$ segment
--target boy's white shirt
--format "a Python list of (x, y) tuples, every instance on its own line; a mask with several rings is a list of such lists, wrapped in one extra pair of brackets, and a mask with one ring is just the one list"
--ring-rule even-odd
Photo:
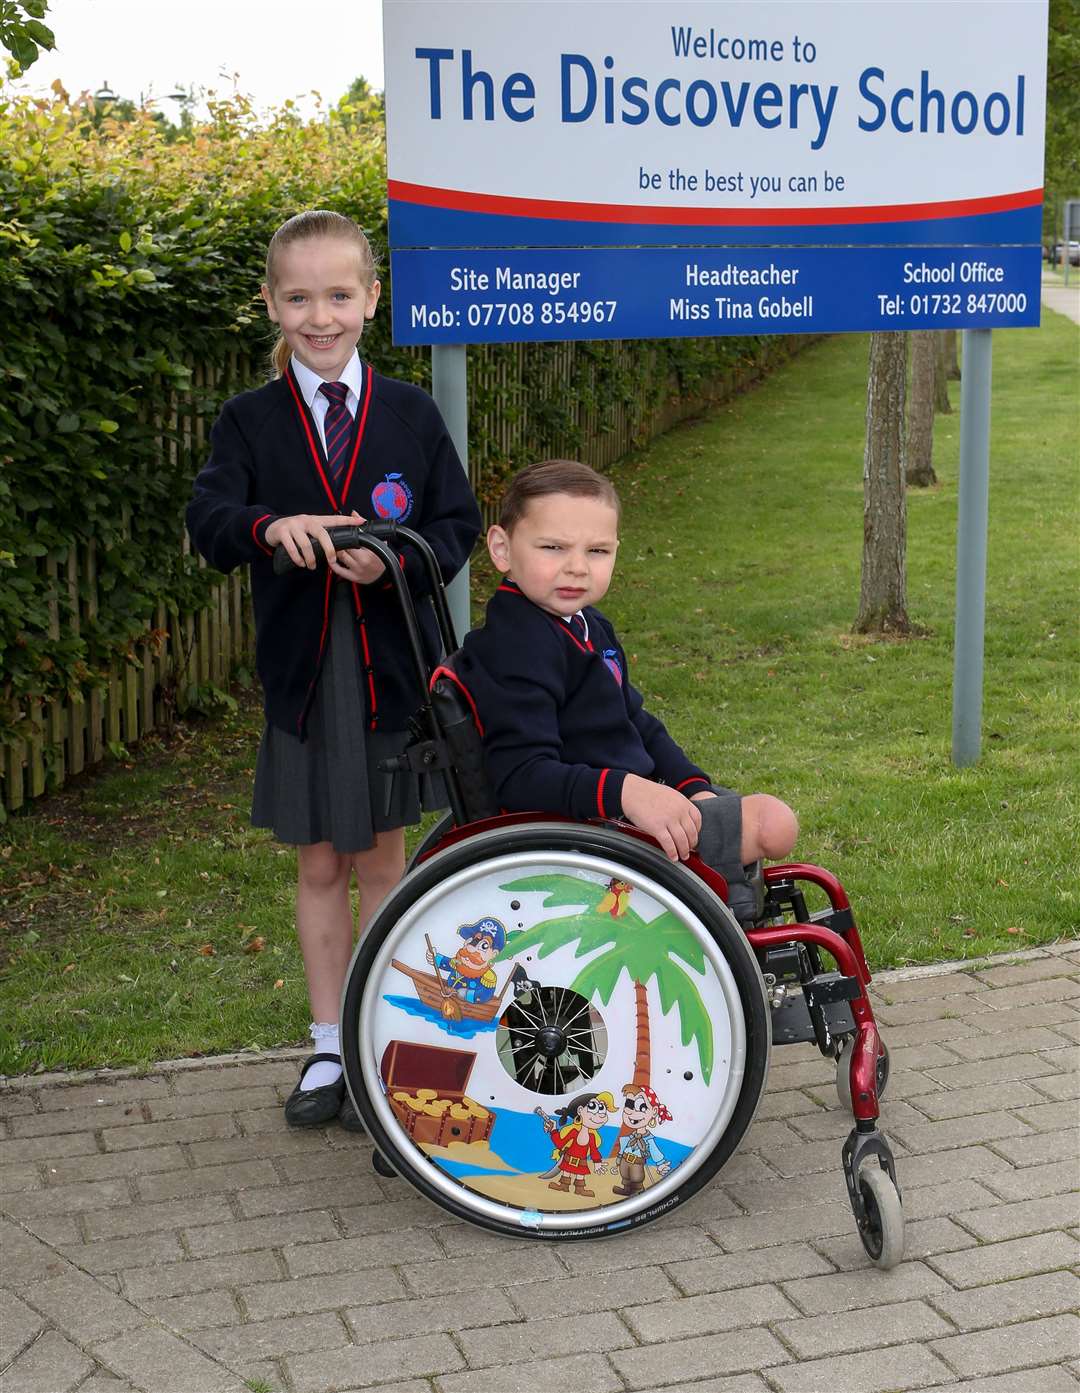
[[(302, 395), (315, 420), (325, 452), (325, 418), (329, 403), (327, 397), (319, 390), (325, 380), (300, 362), (294, 354), (291, 358), (291, 364)], [(348, 386), (346, 405), (351, 415), (355, 419), (363, 384), (363, 366), (356, 349), (337, 380)]]

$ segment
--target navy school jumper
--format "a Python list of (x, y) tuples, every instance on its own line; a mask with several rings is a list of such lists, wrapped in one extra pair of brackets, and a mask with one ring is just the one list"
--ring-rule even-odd
[[(366, 362), (351, 444), (337, 497), (332, 487), (318, 430), (290, 370), (284, 377), (227, 400), (213, 428), (210, 458), (196, 480), (186, 522), (194, 545), (210, 564), (224, 573), (249, 562), (256, 627), (256, 666), (263, 688), (267, 721), (302, 740), (328, 636), (332, 585), (343, 584), (327, 569), (274, 576), (265, 531), (276, 518), (298, 514), (347, 515), (354, 509), (365, 519), (395, 519), (424, 536), (432, 548), (447, 582), (465, 563), (480, 530), (480, 513), (436, 403), (418, 387), (379, 375)], [(392, 583), (389, 579), (351, 588), (370, 729), (402, 731), (421, 701)], [(398, 557), (414, 597), (422, 597), (429, 588), (421, 558), (404, 543)], [(433, 657), (438, 653), (436, 629), (429, 605), (418, 606), (420, 622)]]
[(608, 619), (592, 606), (584, 609), (588, 638), (526, 598), (512, 581), (504, 580), (489, 602), (484, 625), (468, 635), (454, 667), (473, 698), (483, 730), (485, 766), (500, 805), (507, 811), (546, 810), (579, 819), (622, 816), (621, 789), (628, 772), (669, 785), (690, 796), (710, 788), (710, 779), (688, 758), (660, 721), (645, 710), (641, 694), (628, 681), (626, 656)]

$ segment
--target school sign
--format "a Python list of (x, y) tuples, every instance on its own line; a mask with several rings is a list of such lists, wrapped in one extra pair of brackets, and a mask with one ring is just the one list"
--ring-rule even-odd
[(395, 341), (419, 344), (930, 328), (988, 328), (1038, 324), (1047, 16), (1045, 0), (754, 3), (453, 0), (387, 0), (384, 6), (390, 227)]

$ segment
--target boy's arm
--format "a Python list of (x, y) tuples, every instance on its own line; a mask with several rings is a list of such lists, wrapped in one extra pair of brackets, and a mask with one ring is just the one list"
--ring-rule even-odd
[(226, 403), (212, 429), (210, 457), (195, 481), (192, 501), (186, 511), (187, 527), (196, 548), (216, 569), (227, 573), (242, 564), (273, 553), (265, 538), (265, 531), (279, 515), (254, 500), (255, 482), (253, 456), (230, 401)]

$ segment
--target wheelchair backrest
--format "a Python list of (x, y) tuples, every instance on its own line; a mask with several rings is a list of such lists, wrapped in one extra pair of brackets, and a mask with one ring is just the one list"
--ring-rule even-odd
[(467, 822), (498, 816), (501, 810), (485, 772), (483, 759), (482, 728), (473, 698), (455, 670), (454, 663), (457, 654), (452, 654), (434, 670), (430, 683), (430, 694), (436, 717), (444, 735), (451, 759), (450, 777), (456, 778)]

